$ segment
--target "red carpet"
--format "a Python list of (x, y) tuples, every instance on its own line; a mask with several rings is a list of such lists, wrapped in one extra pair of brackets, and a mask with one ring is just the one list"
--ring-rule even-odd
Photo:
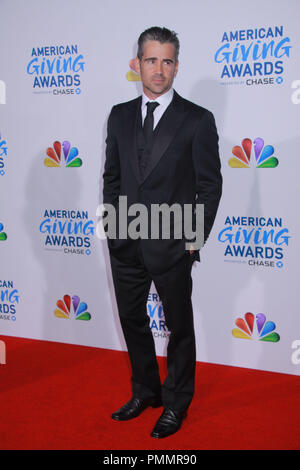
[[(0, 434), (0, 449), (90, 449), (121, 450), (143, 449), (147, 450), (228, 449), (300, 449), (300, 406), (300, 377), (203, 363), (197, 363), (196, 394), (182, 428), (177, 434), (161, 440), (152, 439), (149, 435), (162, 409), (147, 409), (141, 416), (129, 422), (114, 422), (109, 414), (130, 398), (129, 365), (126, 353), (101, 349), (1, 336), (6, 344), (7, 357), (5, 365), (0, 365), (0, 395), (1, 411)], [(162, 379), (165, 375), (165, 358), (159, 358)]]

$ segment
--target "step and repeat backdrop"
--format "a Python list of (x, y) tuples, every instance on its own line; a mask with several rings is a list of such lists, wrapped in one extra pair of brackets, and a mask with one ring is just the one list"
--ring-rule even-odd
[[(141, 83), (134, 69), (138, 35), (150, 26), (165, 26), (176, 31), (180, 40), (179, 71), (173, 86), (180, 95), (211, 110), (215, 116), (220, 139), (220, 152), (224, 182), (223, 195), (211, 237), (201, 252), (201, 262), (193, 266), (193, 299), (197, 345), (197, 360), (202, 361), (300, 375), (299, 251), (300, 89), (300, 5), (298, 0), (209, 1), (144, 0), (0, 0), (0, 334), (120, 350), (126, 349), (119, 323), (106, 242), (97, 237), (99, 220), (97, 209), (102, 202), (102, 183), (107, 119), (112, 105), (138, 97), (141, 92)], [(159, 297), (153, 285), (149, 293), (147, 308), (158, 355), (165, 355), (169, 335)]]

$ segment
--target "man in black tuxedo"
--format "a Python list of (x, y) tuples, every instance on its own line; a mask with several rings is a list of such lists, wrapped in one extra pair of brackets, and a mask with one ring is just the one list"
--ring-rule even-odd
[[(110, 204), (120, 211), (119, 196), (127, 196), (128, 207), (137, 203), (143, 204), (150, 212), (152, 204), (178, 204), (183, 208), (185, 204), (204, 204), (204, 241), (206, 241), (213, 225), (221, 195), (222, 181), (218, 148), (218, 136), (213, 115), (207, 110), (180, 97), (172, 88), (173, 81), (178, 69), (179, 42), (176, 34), (165, 28), (153, 27), (143, 32), (138, 40), (137, 69), (143, 85), (143, 95), (136, 99), (114, 106), (109, 116), (108, 125), (103, 197), (104, 204)], [(132, 367), (132, 399), (111, 415), (114, 420), (127, 420), (137, 417), (147, 407), (164, 406), (163, 412), (150, 435), (157, 438), (165, 437), (178, 431), (193, 397), (196, 359), (192, 304), (191, 300), (192, 288), (191, 272), (193, 261), (199, 261), (199, 249), (186, 249), (186, 238), (177, 239), (173, 233), (174, 225), (170, 221), (172, 235), (169, 239), (129, 238), (108, 239), (112, 273), (120, 319)], [(168, 375), (161, 385), (153, 338), (146, 309), (147, 298), (152, 280), (162, 302), (166, 323), (170, 333), (167, 352)]]

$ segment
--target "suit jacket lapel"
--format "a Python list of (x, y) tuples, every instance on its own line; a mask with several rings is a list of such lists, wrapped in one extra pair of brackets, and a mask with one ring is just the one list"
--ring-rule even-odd
[(133, 101), (130, 105), (127, 110), (128, 116), (127, 116), (125, 133), (128, 147), (128, 156), (134, 173), (138, 182), (140, 183), (140, 175), (138, 163), (137, 133), (137, 127), (139, 124), (139, 120), (141, 120), (141, 108), (142, 96)]
[(185, 110), (184, 101), (174, 90), (174, 96), (172, 101), (160, 120), (155, 131), (155, 135), (154, 142), (148, 164), (143, 179), (139, 181), (143, 183), (154, 169), (164, 154), (176, 135), (188, 112)]

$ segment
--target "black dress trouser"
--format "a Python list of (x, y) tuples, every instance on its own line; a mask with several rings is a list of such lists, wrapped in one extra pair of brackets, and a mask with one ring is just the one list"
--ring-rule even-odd
[[(120, 320), (130, 359), (132, 370), (132, 386), (133, 396), (143, 398), (161, 396), (165, 408), (171, 408), (177, 411), (183, 411), (187, 409), (192, 399), (194, 392), (196, 355), (192, 304), (191, 300), (192, 288), (191, 270), (194, 258), (186, 251), (179, 262), (169, 270), (161, 274), (152, 274), (146, 269), (140, 248), (138, 248), (136, 264), (127, 264), (121, 261), (111, 254), (110, 258), (114, 285)], [(170, 333), (167, 351), (167, 361), (168, 375), (161, 386), (153, 336), (150, 327), (150, 319), (147, 313), (146, 306), (150, 288), (152, 280), (162, 302), (167, 327)]]

